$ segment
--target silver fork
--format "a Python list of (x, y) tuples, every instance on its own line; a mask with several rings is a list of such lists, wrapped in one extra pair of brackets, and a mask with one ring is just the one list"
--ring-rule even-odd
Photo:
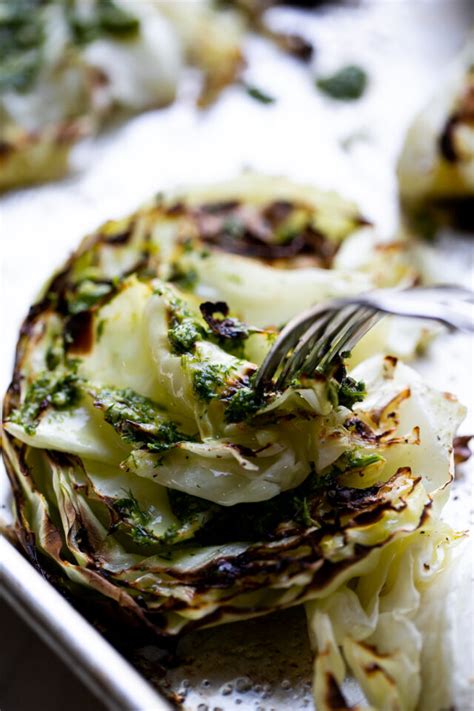
[(291, 320), (282, 331), (256, 373), (256, 387), (263, 387), (271, 382), (280, 367), (281, 369), (275, 385), (279, 389), (284, 389), (295, 377), (303, 373), (309, 376), (317, 371), (324, 373), (344, 352), (350, 351), (367, 332), (387, 314), (437, 321), (452, 331), (474, 332), (474, 320), (473, 316), (474, 292), (462, 287), (442, 285), (429, 287), (413, 287), (402, 290), (388, 289), (375, 290), (351, 297), (338, 299), (309, 308)]

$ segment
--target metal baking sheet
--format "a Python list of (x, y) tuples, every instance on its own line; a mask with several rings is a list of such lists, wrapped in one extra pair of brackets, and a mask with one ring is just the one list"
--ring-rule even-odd
[[(161, 189), (228, 178), (247, 168), (273, 174), (282, 174), (326, 188), (333, 188), (357, 201), (386, 237), (395, 233), (399, 222), (394, 165), (407, 124), (439, 82), (439, 75), (462, 46), (474, 20), (474, 5), (471, 0), (364, 0), (320, 8), (312, 13), (280, 8), (270, 14), (275, 27), (301, 32), (315, 42), (316, 52), (311, 70), (280, 54), (257, 36), (248, 40), (248, 80), (277, 99), (270, 107), (255, 102), (238, 87), (229, 88), (214, 107), (201, 114), (191, 104), (197, 89), (192, 74), (185, 80), (179, 102), (165, 110), (148, 112), (77, 148), (71, 174), (60, 182), (11, 193), (0, 198), (1, 301), (0, 384), (3, 393), (8, 383), (19, 324), (43, 282), (85, 235), (103, 221), (126, 213)], [(152, 645), (131, 650), (130, 658), (142, 677), (19, 556), (4, 539), (0, 541), (5, 596), (55, 645), (111, 708), (157, 711), (168, 707), (152, 686), (165, 687), (186, 710), (227, 709), (311, 709), (311, 661), (302, 609), (296, 609), (259, 619), (195, 633), (183, 639), (179, 647), (180, 662), (163, 677), (159, 672), (161, 651)], [(472, 341), (460, 336), (438, 339), (425, 357), (414, 365), (441, 388), (455, 392), (464, 401), (474, 393), (472, 366), (474, 351)], [(321, 96), (314, 87), (314, 75), (331, 71), (348, 62), (364, 65), (370, 76), (369, 90), (360, 102), (339, 105)], [(440, 278), (474, 285), (473, 242), (446, 232), (437, 246), (438, 258), (427, 247), (422, 258), (442, 266)], [(460, 529), (472, 525), (472, 470), (465, 466), (446, 514)], [(9, 520), (9, 488), (3, 469), (0, 475), (0, 516)], [(471, 409), (462, 431), (474, 432), (472, 402)], [(352, 701), (357, 701), (357, 689), (353, 688)]]

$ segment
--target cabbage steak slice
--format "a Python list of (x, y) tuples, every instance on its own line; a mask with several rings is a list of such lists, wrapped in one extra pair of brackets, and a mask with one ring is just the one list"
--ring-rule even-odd
[[(161, 197), (129, 218), (108, 224), (84, 241), (31, 309), (20, 334), (13, 380), (5, 399), (3, 453), (14, 491), (18, 536), (28, 555), (59, 587), (114, 618), (118, 616), (166, 640), (194, 628), (247, 618), (308, 601), (309, 630), (316, 649), (315, 694), (320, 708), (332, 708), (347, 668), (357, 677), (373, 704), (392, 680), (406, 708), (413, 708), (420, 693), (420, 646), (405, 647), (416, 677), (407, 692), (403, 664), (382, 669), (378, 683), (366, 671), (384, 637), (378, 604), (396, 565), (419, 566), (425, 541), (430, 540), (437, 561), (457, 536), (438, 521), (452, 478), (452, 441), (464, 410), (454, 398), (433, 389), (393, 356), (374, 355), (349, 373), (343, 362), (330, 371), (296, 380), (284, 391), (254, 389), (254, 374), (281, 327), (294, 311), (328, 296), (362, 290), (379, 280), (380, 258), (393, 268), (388, 277), (396, 282), (410, 274), (398, 255), (371, 247), (359, 269), (338, 269), (336, 261), (348, 240), (360, 238), (361, 218), (353, 207), (336, 197), (285, 183), (251, 177), (235, 186), (173, 199)], [(337, 603), (345, 599), (364, 608), (366, 625), (345, 627)], [(394, 592), (390, 603), (396, 610), (399, 600)]]

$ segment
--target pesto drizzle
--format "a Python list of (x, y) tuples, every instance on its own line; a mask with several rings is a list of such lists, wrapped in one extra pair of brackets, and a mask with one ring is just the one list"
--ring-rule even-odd
[(87, 44), (104, 35), (120, 40), (126, 40), (136, 36), (140, 28), (139, 20), (133, 14), (122, 8), (113, 0), (95, 0), (90, 11), (86, 14), (80, 11), (80, 0), (8, 0), (0, 3), (0, 92), (11, 90), (22, 92), (28, 91), (36, 81), (41, 67), (46, 31), (45, 15), (49, 8), (54, 6), (62, 8), (69, 32), (69, 40), (72, 45), (81, 46)]
[(129, 12), (118, 5), (112, 0), (96, 0), (91, 16), (84, 17), (78, 10), (79, 4), (78, 0), (66, 0), (67, 15), (74, 42), (79, 45), (87, 44), (104, 34), (120, 39), (127, 39), (134, 36), (138, 33), (140, 25), (139, 20)]
[(0, 91), (15, 90), (21, 92), (28, 90), (35, 80), (37, 76), (41, 62), (44, 33), (41, 10), (42, 5), (41, 0), (10, 0), (0, 3)]
[(74, 373), (61, 373), (44, 371), (29, 387), (24, 400), (18, 409), (14, 410), (10, 416), (10, 421), (23, 426), (27, 434), (34, 436), (42, 414), (50, 408), (57, 410), (65, 410), (77, 404), (80, 399), (79, 377)]
[(104, 420), (112, 425), (123, 440), (132, 444), (137, 448), (144, 448), (156, 453), (163, 453), (182, 441), (194, 441), (194, 436), (181, 432), (177, 424), (165, 417), (163, 409), (156, 403), (131, 389), (120, 389), (104, 388), (90, 391), (94, 396), (94, 406), (104, 411)]

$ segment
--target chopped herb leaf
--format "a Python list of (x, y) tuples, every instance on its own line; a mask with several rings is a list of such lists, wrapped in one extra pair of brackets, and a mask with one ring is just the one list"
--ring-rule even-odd
[(248, 95), (252, 98), (261, 103), (266, 105), (274, 103), (276, 100), (274, 97), (266, 93), (260, 89), (253, 85), (245, 84), (245, 88)]
[(324, 78), (319, 78), (316, 83), (317, 87), (324, 93), (338, 100), (357, 100), (362, 96), (366, 88), (368, 80), (367, 73), (361, 68), (355, 65), (348, 65), (332, 75)]
[(97, 336), (97, 340), (100, 340), (104, 332), (105, 327), (106, 323), (106, 319), (101, 319), (97, 324), (97, 328), (96, 332)]
[(356, 452), (346, 454), (347, 468), (350, 469), (361, 469), (382, 461), (384, 461), (382, 456), (376, 453), (372, 454), (360, 454)]
[(338, 458), (330, 468), (329, 472), (333, 477), (338, 475), (356, 470), (363, 469), (379, 462), (383, 462), (384, 458), (380, 455), (376, 453), (365, 454), (359, 450), (345, 452)]
[(299, 503), (298, 499), (294, 500), (296, 504), (300, 503), (300, 507), (299, 512), (297, 509), (297, 515), (308, 528), (318, 523), (312, 518), (310, 511), (310, 507), (308, 497), (304, 496)]

